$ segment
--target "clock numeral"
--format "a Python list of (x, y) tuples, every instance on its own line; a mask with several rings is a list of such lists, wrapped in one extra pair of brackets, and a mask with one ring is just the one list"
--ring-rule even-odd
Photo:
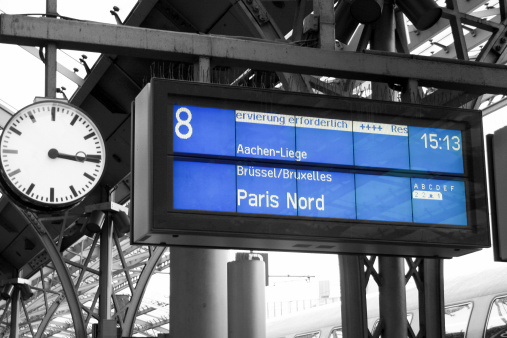
[(54, 121), (55, 121), (56, 117), (56, 114), (55, 107), (52, 107), (51, 110), (51, 120)]
[(50, 201), (53, 202), (54, 202), (54, 188), (50, 188)]
[(3, 151), (1, 152), (8, 154), (18, 154), (18, 150), (12, 149), (3, 149)]

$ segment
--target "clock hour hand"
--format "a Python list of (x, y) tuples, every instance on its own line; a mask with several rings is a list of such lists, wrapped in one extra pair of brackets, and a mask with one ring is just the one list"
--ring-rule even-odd
[(99, 163), (101, 159), (100, 155), (86, 155), (84, 152), (80, 151), (78, 152), (74, 155), (66, 154), (58, 152), (58, 150), (54, 148), (51, 148), (48, 152), (48, 156), (52, 159), (59, 158), (71, 160), (79, 162), (84, 162), (86, 161), (95, 163)]

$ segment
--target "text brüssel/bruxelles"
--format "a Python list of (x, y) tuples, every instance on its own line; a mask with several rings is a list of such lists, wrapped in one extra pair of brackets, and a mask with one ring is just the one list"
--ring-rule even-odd
[(256, 177), (265, 178), (289, 179), (315, 181), (332, 182), (332, 175), (329, 173), (323, 173), (319, 171), (311, 170), (299, 170), (283, 168), (271, 168), (247, 167), (239, 165), (237, 167), (237, 175), (240, 176)]

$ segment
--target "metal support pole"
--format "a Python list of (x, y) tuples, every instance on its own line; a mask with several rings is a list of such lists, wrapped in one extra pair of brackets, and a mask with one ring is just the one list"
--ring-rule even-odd
[(361, 255), (340, 255), (339, 260), (341, 291), (341, 307), (343, 334), (343, 338), (368, 338), (368, 327), (366, 301), (366, 286), (363, 261)]
[(409, 39), (408, 37), (409, 35), (408, 29), (405, 23), (405, 18), (404, 13), (399, 10), (395, 10), (395, 22), (396, 30), (395, 34), (396, 42), (396, 48), (399, 53), (411, 54), (408, 47)]
[(414, 79), (408, 79), (405, 86), (404, 90), (401, 94), (401, 101), (404, 102), (414, 103), (416, 104), (420, 103), (420, 96), (419, 92), (418, 81)]
[(113, 229), (109, 213), (108, 213), (101, 230), (100, 237), (100, 275), (99, 279), (100, 285), (99, 316), (100, 320), (111, 319), (111, 306), (112, 284), (112, 243)]
[(11, 311), (10, 334), (10, 338), (18, 338), (19, 336), (20, 316), (21, 304), (20, 291), (18, 287), (16, 286), (13, 291), (11, 297)]
[(391, 52), (396, 52), (395, 35), (395, 26), (396, 28), (395, 20), (394, 5), (393, 0), (384, 0), (384, 3), (381, 17), (375, 24), (375, 26), (372, 32), (371, 47), (372, 50), (375, 50)]
[(425, 258), (423, 262), (424, 302), (424, 321), (425, 337), (443, 337), (445, 333), (444, 293), (443, 272), (443, 263), (442, 259), (435, 259)]
[(99, 324), (98, 328), (99, 338), (117, 338), (116, 327), (116, 320), (111, 319), (112, 280), (112, 266), (113, 234), (113, 226), (110, 212), (107, 212), (105, 220), (100, 233), (100, 272), (99, 281), (100, 285), (99, 312)]
[[(380, 317), (382, 322), (383, 330), (382, 336), (393, 338), (407, 338), (406, 300), (405, 285), (404, 262), (403, 258), (379, 256), (379, 268), (382, 282), (379, 286), (379, 294)], [(385, 51), (395, 51), (395, 21), (394, 4), (393, 0), (385, 0), (381, 17), (375, 25), (372, 35), (371, 45), (373, 49)], [(372, 95), (374, 99), (391, 100), (391, 92), (388, 87), (384, 84), (373, 83), (373, 91)]]
[(379, 293), (380, 317), (384, 325), (383, 337), (396, 338), (407, 338), (407, 332), (406, 301), (404, 267), (404, 259), (396, 257), (379, 256), (379, 266), (382, 282), (379, 288)]
[[(56, 80), (57, 68), (56, 45), (53, 43), (49, 43), (46, 45), (45, 58), (45, 98), (56, 98)], [(57, 0), (46, 0), (46, 15), (49, 17), (56, 17), (57, 13)]]
[[(441, 259), (433, 259), (425, 258), (422, 263), (422, 267), (420, 273), (422, 277), (422, 285), (419, 291), (419, 320), (420, 332), (418, 336), (425, 337), (443, 337), (445, 333), (444, 296), (443, 273), (443, 263)], [(420, 103), (420, 97), (418, 83), (417, 79), (408, 79), (405, 88), (401, 95), (401, 102)], [(398, 11), (396, 18), (398, 29), (398, 33), (401, 40), (402, 48), (408, 54), (408, 46), (406, 46), (407, 37), (404, 30), (401, 30), (403, 16)], [(453, 0), (447, 0), (447, 3), (458, 4)]]

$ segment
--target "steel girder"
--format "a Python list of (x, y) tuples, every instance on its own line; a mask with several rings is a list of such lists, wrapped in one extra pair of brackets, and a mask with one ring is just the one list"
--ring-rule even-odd
[[(445, 16), (443, 17), (432, 27), (427, 30), (423, 31), (418, 31), (415, 27), (411, 26), (412, 30), (410, 30), (409, 35), (410, 42), (409, 45), (410, 51), (415, 49), (447, 28), (449, 24)], [(469, 13), (475, 10), (486, 2), (489, 2), (486, 0), (472, 0), (468, 1), (459, 1), (459, 8), (455, 8), (452, 10), (456, 13)]]
[(241, 65), (251, 68), (297, 73), (386, 82), (407, 79), (418, 79), (419, 85), (432, 87), (465, 90), (476, 94), (490, 93), (507, 94), (507, 85), (504, 80), (507, 76), (507, 66), (425, 57), (401, 55), (396, 53), (376, 52), (369, 51), (362, 53), (339, 52), (294, 46), (289, 44), (214, 36), (164, 31), (140, 28), (42, 18), (35, 18), (12, 15), (1, 15), (0, 20), (0, 42), (17, 44), (38, 45), (49, 42), (55, 42), (60, 48), (86, 50), (166, 60), (171, 58), (192, 61), (198, 56), (210, 57), (218, 63), (223, 62), (230, 65)]

